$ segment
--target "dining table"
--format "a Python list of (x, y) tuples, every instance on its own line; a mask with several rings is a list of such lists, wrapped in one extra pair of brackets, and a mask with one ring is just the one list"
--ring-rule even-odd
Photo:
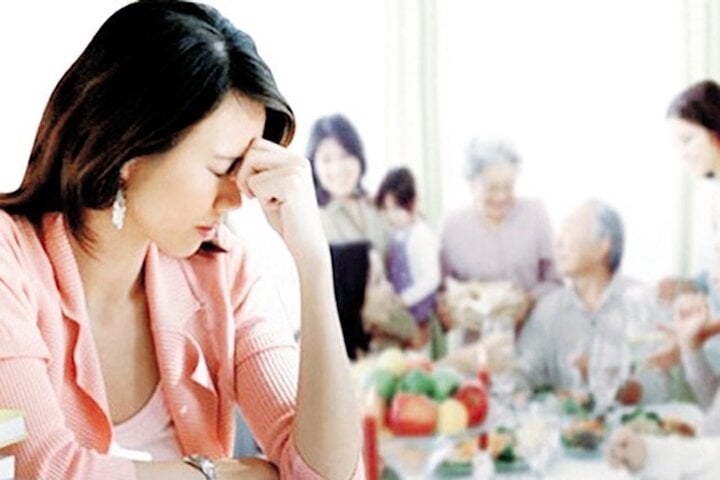
[[(494, 463), (487, 451), (478, 450), (472, 460), (472, 471), (465, 475), (420, 474), (413, 476), (403, 476), (387, 467), (382, 476), (383, 480), (425, 478), (429, 480), (453, 478), (462, 479), (528, 480), (541, 478), (551, 480), (624, 480), (640, 478), (624, 469), (611, 467), (605, 457), (612, 432), (621, 426), (621, 417), (639, 408), (647, 412), (653, 412), (663, 417), (671, 417), (681, 419), (693, 427), (696, 432), (700, 431), (703, 415), (698, 406), (694, 403), (676, 402), (626, 407), (618, 407), (607, 415), (607, 437), (598, 450), (586, 455), (579, 455), (570, 452), (560, 443), (560, 424), (556, 422), (570, 422), (568, 416), (550, 414), (547, 409), (533, 409), (535, 415), (548, 416), (547, 423), (556, 425), (554, 433), (545, 438), (548, 443), (549, 455), (541, 471), (519, 470), (497, 471)], [(502, 417), (491, 411), (483, 428), (472, 432), (473, 435), (491, 430), (504, 422)], [(448, 442), (435, 442), (436, 448), (427, 450), (427, 456), (437, 454), (437, 450), (443, 446), (447, 449)], [(386, 460), (391, 460), (388, 447), (392, 442), (386, 442), (384, 449), (381, 441), (381, 455), (388, 454)], [(393, 462), (386, 462), (388, 466)]]

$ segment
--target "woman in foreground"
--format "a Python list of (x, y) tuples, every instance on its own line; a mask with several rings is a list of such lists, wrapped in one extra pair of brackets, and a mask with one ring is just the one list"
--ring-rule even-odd
[[(16, 456), (18, 478), (188, 479), (285, 478), (361, 479), (359, 422), (353, 393), (346, 383), (349, 371), (334, 303), (328, 246), (320, 223), (308, 161), (284, 149), (294, 133), (294, 117), (250, 38), (210, 7), (181, 1), (143, 1), (125, 6), (108, 19), (56, 87), (43, 115), (26, 173), (19, 189), (0, 198), (0, 406), (24, 411), (29, 437), (6, 452)], [(281, 234), (297, 265), (301, 286), (302, 348), (296, 347), (277, 299), (280, 286), (266, 283), (256, 267), (256, 256), (219, 224), (224, 213), (241, 205), (243, 196), (258, 198), (269, 222)], [(268, 459), (231, 460), (234, 406), (238, 404)]]

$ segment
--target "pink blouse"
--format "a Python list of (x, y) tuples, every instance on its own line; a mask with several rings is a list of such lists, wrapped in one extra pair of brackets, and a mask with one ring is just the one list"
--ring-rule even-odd
[[(291, 437), (299, 371), (299, 354), (278, 295), (279, 285), (267, 283), (259, 273), (253, 251), (221, 228), (219, 241), (227, 253), (199, 253), (186, 259), (168, 257), (151, 244), (144, 265), (147, 305), (162, 388), (182, 454), (198, 453), (217, 458), (231, 456), (234, 433), (233, 407), (239, 406), (264, 453), (277, 466), (283, 478), (320, 479), (296, 449)], [(113, 432), (101, 369), (85, 305), (83, 287), (61, 214), (46, 214), (37, 229), (26, 220), (0, 211), (0, 406), (24, 410), (28, 438), (2, 452), (16, 456), (17, 479), (78, 479), (131, 480), (136, 478), (133, 462), (109, 455)], [(354, 478), (363, 478), (362, 463), (359, 458)]]

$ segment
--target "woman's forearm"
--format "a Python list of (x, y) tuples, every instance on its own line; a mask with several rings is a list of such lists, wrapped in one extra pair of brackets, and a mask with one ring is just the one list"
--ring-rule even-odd
[(174, 462), (135, 462), (135, 471), (138, 480), (166, 479), (181, 480), (205, 480), (205, 476), (200, 471), (189, 465), (181, 461)]
[(357, 467), (362, 443), (357, 403), (350, 380), (350, 371), (333, 291), (330, 255), (329, 249), (316, 255), (296, 259), (300, 279), (302, 320), (301, 337), (300, 370), (296, 418), (293, 433), (296, 448), (308, 465), (326, 479), (349, 479)]
[[(269, 462), (259, 458), (250, 457), (234, 459), (222, 459), (214, 461), (218, 479), (225, 480), (241, 479), (246, 480), (274, 480), (278, 478), (277, 469)], [(141, 480), (205, 480), (205, 475), (195, 468), (181, 461), (173, 462), (135, 462), (136, 479)]]

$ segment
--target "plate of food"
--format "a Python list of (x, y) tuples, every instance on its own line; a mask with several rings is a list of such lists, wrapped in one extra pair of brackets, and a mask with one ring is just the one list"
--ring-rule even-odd
[(518, 440), (515, 432), (511, 429), (500, 425), (487, 435), (486, 446), (487, 451), (493, 461), (496, 473), (511, 473), (524, 472), (529, 470), (529, 466), (525, 459), (520, 455), (518, 447)]
[(476, 437), (471, 437), (457, 443), (452, 450), (440, 463), (434, 471), (434, 478), (453, 478), (460, 477), (465, 478), (477, 476), (474, 460), (478, 451), (478, 442)]
[(696, 436), (696, 427), (689, 422), (678, 416), (666, 414), (661, 414), (654, 410), (639, 407), (632, 411), (621, 415), (620, 420), (621, 424), (639, 434), (664, 436), (669, 435), (675, 435), (685, 437), (692, 437)]
[(562, 429), (560, 437), (562, 447), (568, 455), (578, 458), (589, 458), (598, 456), (601, 452), (601, 446), (606, 437), (606, 427), (604, 419), (600, 418), (579, 418), (575, 419)]

